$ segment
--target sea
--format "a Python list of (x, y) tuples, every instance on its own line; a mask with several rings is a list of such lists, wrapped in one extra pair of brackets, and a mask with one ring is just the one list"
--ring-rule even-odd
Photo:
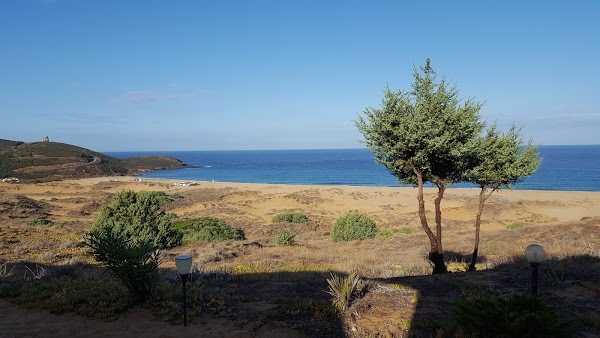
[[(273, 150), (219, 151), (167, 151), (109, 152), (105, 154), (119, 158), (153, 155), (165, 155), (177, 158), (191, 167), (181, 169), (153, 171), (142, 173), (140, 177), (158, 179), (172, 179), (184, 181), (208, 181), (253, 183), (311, 185), (387, 186), (404, 186), (381, 165), (376, 163), (370, 150), (364, 149)], [(596, 191), (600, 191), (600, 145), (554, 145), (538, 147), (543, 161), (537, 172), (514, 186), (514, 189), (527, 190)], [(453, 187), (469, 188), (475, 186), (463, 183), (457, 183)]]

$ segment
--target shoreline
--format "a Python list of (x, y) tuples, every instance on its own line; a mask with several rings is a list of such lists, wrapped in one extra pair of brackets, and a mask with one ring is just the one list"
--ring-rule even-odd
[[(189, 180), (169, 178), (147, 178), (138, 176), (129, 175), (125, 176), (107, 176), (88, 178), (74, 179), (37, 183), (25, 183), (28, 184), (38, 184), (67, 183), (76, 183), (89, 185), (104, 182), (159, 183), (173, 183), (174, 186), (183, 182), (194, 183), (197, 185), (187, 186), (184, 188), (196, 187), (202, 184), (214, 184), (220, 187), (224, 186), (273, 187), (279, 186), (284, 187), (313, 188), (317, 188), (321, 187), (325, 189), (339, 188), (342, 189), (386, 189), (384, 190), (393, 189), (411, 190), (417, 188), (410, 186), (382, 186), (360, 185), (335, 185), (313, 184), (266, 183), (229, 182), (225, 181)], [(547, 190), (541, 189), (537, 190), (527, 189), (502, 189), (497, 191), (492, 195), (507, 193), (570, 193), (600, 195), (600, 191), (576, 190)], [(451, 187), (446, 190), (446, 193), (457, 191), (473, 191), (480, 192), (480, 188), (476, 187)], [(424, 191), (436, 191), (436, 187), (429, 187), (425, 186)]]

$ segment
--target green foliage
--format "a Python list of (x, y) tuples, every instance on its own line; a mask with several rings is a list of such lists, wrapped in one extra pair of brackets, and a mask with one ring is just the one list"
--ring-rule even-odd
[(129, 168), (133, 168), (139, 170), (152, 170), (166, 168), (179, 168), (185, 165), (179, 160), (175, 158), (168, 156), (142, 156), (140, 157), (136, 157), (128, 158), (120, 160), (123, 165)]
[(272, 222), (275, 223), (285, 222), (294, 223), (304, 223), (308, 222), (308, 217), (305, 215), (301, 213), (281, 213), (273, 217)]
[(137, 192), (126, 190), (114, 194), (113, 201), (110, 205), (103, 206), (100, 211), (101, 214), (92, 227), (89, 234), (109, 229), (122, 235), (128, 241), (132, 241), (134, 245), (138, 243), (146, 244), (151, 243), (154, 247), (159, 249), (177, 246), (181, 244), (183, 234), (172, 226), (171, 221), (177, 216), (173, 214), (166, 214), (162, 209), (162, 205), (169, 200), (167, 195), (161, 192), (149, 192), (145, 191)]
[(398, 230), (398, 232), (399, 232), (403, 234), (410, 234), (412, 233), (412, 229), (408, 227), (403, 227)]
[(53, 221), (45, 219), (34, 219), (36, 220), (31, 220), (27, 222), (28, 225), (33, 226), (47, 226), (55, 224), (53, 222)]
[(239, 240), (243, 239), (243, 232), (240, 230), (233, 227), (223, 220), (218, 218), (210, 217), (203, 217), (199, 218), (174, 221), (174, 228), (183, 233), (183, 243), (220, 241), (227, 240)]
[[(182, 162), (174, 158), (166, 156), (146, 156), (138, 158), (118, 159), (80, 147), (56, 142), (39, 142), (27, 143), (4, 140), (0, 142), (0, 177), (17, 177), (22, 179), (42, 181), (67, 177), (86, 177), (106, 175), (137, 173), (141, 170), (169, 168), (180, 168), (185, 166)], [(26, 167), (37, 167), (38, 170), (26, 172), (17, 170)], [(47, 170), (43, 170), (42, 166), (64, 165)]]
[[(25, 305), (31, 307), (47, 309), (54, 314), (59, 314), (71, 312), (90, 318), (99, 319), (115, 319), (129, 309), (132, 305), (128, 296), (128, 290), (118, 281), (108, 277), (97, 279), (92, 279), (85, 277), (63, 275), (55, 278), (46, 278), (39, 280), (16, 280), (0, 283), (0, 298), (12, 303)], [(188, 321), (207, 309), (218, 315), (225, 314), (228, 296), (219, 285), (215, 286), (207, 286), (202, 279), (190, 281), (187, 285)], [(182, 315), (182, 305), (181, 282), (159, 281), (150, 297), (144, 305), (154, 308), (167, 320), (180, 322)]]
[(524, 178), (534, 173), (539, 167), (541, 160), (537, 152), (537, 148), (530, 143), (524, 146), (520, 130), (513, 125), (509, 131), (505, 133), (499, 132), (495, 125), (488, 129), (487, 134), (479, 139), (479, 145), (473, 159), (475, 166), (468, 169), (464, 176), (466, 180), (476, 184), (483, 188), (490, 188), (495, 190), (503, 188), (511, 188), (511, 186)]
[(507, 225), (507, 229), (513, 229), (511, 230), (520, 229), (524, 227), (524, 224), (520, 223), (512, 223)]
[(281, 246), (289, 246), (294, 244), (294, 238), (297, 235), (287, 230), (283, 230), (276, 235), (275, 239), (275, 243), (276, 243)]
[(86, 240), (86, 244), (91, 248), (91, 252), (94, 258), (99, 262), (103, 263), (108, 269), (112, 271), (128, 290), (134, 301), (140, 301), (149, 298), (159, 279), (159, 262), (160, 250), (156, 248), (155, 244), (149, 240), (144, 242), (139, 239), (135, 240), (130, 239), (124, 234), (113, 228), (105, 227), (99, 227), (87, 235)]
[(417, 184), (417, 175), (422, 175), (423, 181), (446, 187), (455, 182), (462, 180), (464, 171), (471, 165), (469, 161), (477, 146), (477, 137), (483, 129), (484, 123), (480, 121), (479, 111), (483, 104), (471, 100), (461, 101), (458, 97), (459, 91), (453, 86), (448, 84), (445, 79), (436, 83), (436, 72), (431, 68), (429, 58), (422, 69), (422, 74), (415, 69), (412, 91), (396, 91), (386, 88), (380, 109), (368, 108), (364, 111), (364, 117), (360, 115), (355, 124), (365, 138), (365, 143), (374, 154), (377, 161), (382, 164), (401, 181), (408, 184)]
[[(355, 121), (355, 125), (364, 136), (366, 145), (375, 156), (376, 161), (385, 166), (389, 172), (405, 184), (411, 184), (419, 187), (418, 194), (420, 221), (431, 243), (429, 258), (434, 264), (434, 273), (442, 273), (447, 271), (443, 258), (442, 245), (442, 232), (441, 203), (445, 189), (454, 183), (464, 180), (464, 175), (474, 164), (477, 152), (478, 138), (484, 127), (479, 114), (482, 104), (469, 99), (463, 101), (458, 97), (459, 93), (455, 86), (448, 84), (444, 78), (440, 81), (436, 81), (437, 76), (428, 59), (420, 72), (415, 69), (413, 73), (414, 80), (411, 91), (396, 91), (386, 88), (380, 108), (366, 108), (361, 116)], [(430, 182), (438, 187), (438, 195), (434, 201), (436, 210), (436, 228), (434, 233), (427, 222), (422, 188), (425, 182)]]
[(47, 309), (54, 314), (61, 314), (67, 312), (71, 312), (91, 318), (100, 319), (114, 319), (127, 310), (130, 306), (127, 296), (127, 290), (114, 280), (106, 279), (95, 280), (62, 276), (58, 278), (28, 281), (23, 280), (0, 284), (0, 297), (12, 303)]
[(348, 307), (353, 299), (357, 299), (362, 298), (368, 289), (369, 283), (362, 280), (359, 276), (354, 274), (344, 277), (331, 273), (331, 278), (327, 280), (329, 287), (328, 293), (332, 296), (332, 302), (335, 308), (341, 311), (345, 311)]
[[(209, 310), (214, 313), (219, 314), (225, 313), (228, 299), (227, 293), (220, 287), (210, 287), (201, 279), (190, 281), (187, 285), (187, 311), (188, 321), (192, 320), (205, 310)], [(158, 309), (162, 317), (170, 321), (179, 323), (183, 316), (181, 286), (181, 282), (170, 282), (160, 281), (148, 303), (153, 307)]]
[(318, 336), (333, 336), (331, 321), (336, 321), (337, 317), (337, 310), (329, 300), (315, 299), (296, 297), (279, 296), (278, 299), (281, 304), (278, 308), (270, 313), (269, 316), (286, 325), (292, 325), (299, 322), (312, 322), (319, 332)]
[(340, 241), (361, 240), (375, 237), (377, 233), (377, 228), (375, 222), (365, 215), (356, 213), (349, 213), (337, 219), (331, 231), (331, 237), (334, 242)]
[(392, 233), (389, 230), (385, 229), (378, 229), (376, 233), (376, 237), (386, 238), (391, 237)]
[(494, 296), (463, 300), (456, 303), (453, 310), (453, 318), (459, 326), (482, 337), (563, 337), (568, 336), (567, 329), (571, 322), (560, 319), (555, 310), (547, 306), (538, 298), (523, 294), (515, 294), (507, 298)]

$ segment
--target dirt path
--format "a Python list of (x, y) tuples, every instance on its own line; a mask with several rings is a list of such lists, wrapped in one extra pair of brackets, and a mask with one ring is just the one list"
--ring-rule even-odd
[(111, 322), (89, 319), (69, 313), (61, 315), (54, 315), (45, 310), (35, 309), (28, 309), (0, 300), (0, 336), (7, 337), (146, 337), (283, 337), (291, 338), (304, 336), (294, 330), (283, 328), (270, 328), (264, 327), (257, 332), (246, 329), (241, 329), (224, 319), (218, 319), (200, 320), (200, 323), (191, 323), (186, 327), (157, 320), (149, 310), (141, 309), (134, 309), (118, 319)]

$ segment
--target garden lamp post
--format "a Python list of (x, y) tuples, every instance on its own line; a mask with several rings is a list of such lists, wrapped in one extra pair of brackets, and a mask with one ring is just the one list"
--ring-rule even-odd
[(537, 296), (538, 290), (538, 270), (540, 263), (545, 259), (545, 253), (544, 249), (541, 245), (537, 244), (530, 244), (525, 250), (525, 254), (526, 258), (529, 262), (532, 268), (532, 281), (531, 292), (533, 296)]
[(180, 255), (175, 258), (175, 260), (177, 271), (180, 276), (183, 283), (183, 300), (184, 322), (184, 326), (187, 326), (187, 304), (186, 289), (186, 285), (192, 264), (192, 256), (188, 255)]

